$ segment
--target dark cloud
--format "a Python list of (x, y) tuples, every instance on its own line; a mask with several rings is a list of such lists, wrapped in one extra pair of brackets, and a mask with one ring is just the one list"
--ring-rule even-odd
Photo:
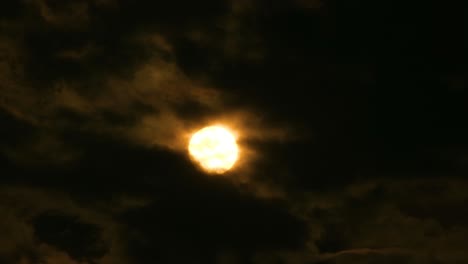
[[(225, 194), (211, 194), (206, 190), (202, 190), (209, 194), (200, 194), (187, 201), (183, 198), (175, 197), (169, 200), (159, 199), (157, 203), (149, 207), (132, 212), (128, 212), (124, 217), (130, 227), (129, 246), (131, 252), (140, 263), (151, 263), (156, 260), (163, 262), (170, 262), (174, 258), (179, 260), (199, 259), (207, 263), (214, 263), (214, 256), (226, 250), (230, 250), (242, 257), (252, 256), (256, 251), (301, 248), (306, 238), (304, 223), (291, 217), (284, 209), (275, 208), (273, 204), (266, 204), (250, 199), (226, 196)], [(187, 256), (176, 257), (179, 252), (186, 252)], [(148, 237), (153, 237), (149, 242)]]
[(91, 224), (82, 222), (76, 217), (67, 215), (57, 212), (44, 212), (36, 217), (33, 222), (35, 237), (40, 241), (48, 244), (66, 252), (71, 257), (79, 261), (91, 261), (100, 258), (105, 255), (107, 250), (103, 242), (100, 237), (101, 235), (99, 228)]
[[(465, 4), (441, 3), (354, 2), (327, 0), (223, 1), (25, 0), (4, 2), (0, 12), (0, 172), (0, 263), (91, 263), (110, 264), (143, 263), (215, 263), (219, 264), (324, 263), (466, 263), (467, 225), (466, 165), (467, 147), (465, 117), (467, 113)], [(239, 141), (242, 154), (236, 169), (220, 177), (204, 174), (187, 158), (186, 143), (192, 131), (214, 122), (231, 126)]]

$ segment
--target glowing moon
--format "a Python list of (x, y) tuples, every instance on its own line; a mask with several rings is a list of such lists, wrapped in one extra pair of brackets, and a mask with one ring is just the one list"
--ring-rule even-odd
[(232, 168), (238, 158), (239, 151), (235, 138), (231, 132), (222, 126), (209, 126), (198, 131), (191, 137), (188, 148), (189, 152), (193, 159), (199, 163), (203, 169), (209, 172), (221, 174)]

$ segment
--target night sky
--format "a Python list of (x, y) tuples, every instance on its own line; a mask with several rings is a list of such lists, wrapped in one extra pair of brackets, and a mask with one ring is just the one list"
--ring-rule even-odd
[[(106, 0), (6, 0), (0, 2), (0, 264), (262, 264), (468, 264), (468, 4), (451, 1), (299, 0), (172, 0), (168, 1)], [(233, 169), (222, 175), (207, 174), (191, 161), (186, 147), (190, 134), (210, 124), (224, 124), (237, 133), (241, 157)]]

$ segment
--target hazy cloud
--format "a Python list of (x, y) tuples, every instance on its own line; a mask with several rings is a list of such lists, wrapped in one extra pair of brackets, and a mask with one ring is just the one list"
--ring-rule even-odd
[[(461, 121), (466, 114), (466, 95), (463, 82), (463, 46), (456, 12), (434, 24), (415, 5), (404, 9), (381, 2), (293, 1), (175, 1), (85, 0), (77, 1), (29, 0), (8, 2), (0, 11), (0, 219), (0, 263), (100, 264), (153, 263), (253, 264), (360, 263), (458, 264), (466, 262), (468, 182), (465, 178), (466, 128)], [(220, 177), (207, 176), (193, 166), (186, 152), (187, 139), (195, 130), (214, 123), (229, 126), (239, 141), (241, 154), (236, 169)], [(447, 10), (464, 9), (446, 6)]]

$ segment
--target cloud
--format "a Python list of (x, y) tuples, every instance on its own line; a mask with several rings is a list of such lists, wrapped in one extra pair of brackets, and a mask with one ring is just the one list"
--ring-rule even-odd
[(413, 252), (407, 249), (395, 248), (380, 248), (376, 249), (368, 248), (360, 248), (356, 249), (349, 249), (333, 253), (329, 253), (321, 254), (316, 262), (322, 262), (326, 260), (333, 259), (340, 257), (342, 255), (375, 255), (373, 254), (380, 255), (409, 255), (413, 254)]
[(35, 5), (42, 19), (47, 23), (53, 26), (58, 27), (64, 27), (68, 28), (73, 27), (80, 27), (84, 26), (89, 23), (89, 15), (88, 10), (89, 6), (86, 1), (77, 1), (71, 2), (63, 1), (63, 2), (43, 0), (32, 0), (31, 2)]
[[(102, 264), (199, 262), (204, 263), (302, 264), (307, 263), (465, 263), (467, 180), (451, 176), (452, 149), (437, 145), (457, 138), (438, 136), (432, 124), (448, 127), (443, 120), (456, 119), (449, 110), (426, 112), (426, 103), (419, 100), (420, 90), (404, 103), (404, 111), (395, 114), (394, 104), (408, 98), (405, 83), (415, 84), (425, 72), (407, 82), (405, 68), (369, 46), (376, 42), (363, 33), (373, 31), (354, 18), (368, 13), (358, 3), (347, 16), (340, 6), (324, 1), (164, 1), (71, 1), (29, 0), (6, 4), (11, 11), (0, 10), (0, 166), (2, 170), (0, 196), (0, 263), (97, 263)], [(233, 130), (241, 147), (241, 157), (236, 169), (222, 177), (209, 177), (191, 166), (185, 150), (188, 138), (197, 128), (220, 122)], [(392, 88), (392, 100), (380, 104), (388, 86)], [(385, 68), (369, 58), (384, 58)], [(439, 141), (425, 145), (423, 141), (433, 136)], [(394, 87), (404, 87), (405, 93), (394, 92)], [(427, 98), (435, 102), (436, 92)], [(441, 149), (449, 154), (440, 158)]]
[[(24, 23), (25, 38), (11, 35), (1, 41), (3, 58), (0, 77), (4, 85), (0, 87), (3, 97), (0, 107), (10, 115), (34, 126), (36, 134), (32, 139), (25, 139), (23, 145), (13, 148), (4, 148), (3, 152), (11, 158), (24, 163), (34, 163), (49, 162), (57, 164), (71, 162), (80, 157), (80, 149), (74, 149), (64, 141), (62, 134), (72, 130), (85, 133), (106, 134), (148, 147), (161, 147), (184, 152), (187, 137), (203, 124), (214, 122), (226, 123), (239, 133), (240, 139), (261, 140), (284, 140), (292, 135), (285, 125), (276, 126), (269, 124), (268, 118), (258, 114), (257, 110), (229, 104), (231, 94), (220, 89), (208, 81), (190, 77), (180, 65), (178, 58), (179, 49), (178, 38), (159, 29), (141, 31), (122, 28), (121, 35), (108, 35), (109, 40), (101, 40), (102, 28), (89, 27), (88, 22), (101, 10), (90, 7), (100, 3), (90, 1), (58, 3), (40, 0), (27, 2), (28, 6), (36, 8), (45, 23), (37, 27), (30, 23)], [(245, 155), (258, 155), (258, 151), (245, 144), (244, 151)], [(113, 67), (122, 68), (128, 60), (126, 69), (114, 71)], [(118, 3), (116, 8), (124, 8), (128, 3)], [(119, 62), (111, 65), (105, 63), (115, 59)], [(13, 33), (15, 22), (8, 22)], [(124, 12), (130, 12), (135, 6), (131, 5)], [(110, 19), (107, 23), (118, 23)], [(69, 25), (76, 20), (75, 26)], [(68, 36), (84, 36), (73, 38)]]
[[(0, 211), (2, 215), (0, 227), (3, 234), (0, 239), (0, 260), (4, 263), (45, 263), (49, 264), (62, 263), (76, 264), (91, 263), (128, 263), (126, 253), (122, 239), (124, 231), (116, 220), (111, 210), (121, 211), (139, 207), (141, 203), (127, 203), (125, 196), (104, 205), (77, 202), (71, 195), (49, 189), (24, 187), (4, 187), (0, 188)], [(110, 208), (104, 211), (103, 208)]]
[[(426, 263), (438, 260), (448, 263), (457, 263), (468, 256), (460, 254), (462, 243), (458, 242), (458, 234), (466, 232), (466, 228), (459, 225), (455, 227), (445, 226), (439, 217), (440, 214), (446, 214), (442, 208), (434, 206), (440, 201), (446, 201), (451, 204), (455, 204), (454, 199), (461, 201), (466, 199), (466, 196), (458, 196), (455, 185), (463, 189), (464, 183), (455, 184), (456, 180), (451, 181), (441, 180), (432, 180), (423, 178), (416, 180), (391, 180), (371, 181), (366, 183), (352, 184), (340, 194), (335, 195), (334, 202), (325, 207), (319, 203), (313, 206), (311, 219), (320, 223), (322, 230), (315, 243), (319, 248), (321, 253), (316, 256), (318, 262), (336, 258), (338, 263), (353, 263), (354, 255), (361, 255), (358, 260), (371, 262), (375, 259), (385, 259), (384, 255), (390, 255), (404, 257), (408, 263)], [(410, 204), (423, 204), (432, 208), (432, 213), (424, 215), (415, 215), (416, 210), (411, 211), (403, 210)], [(461, 207), (452, 208), (451, 212), (455, 214)], [(436, 190), (436, 197), (428, 190)]]
[(62, 202), (57, 203), (53, 203), (50, 196), (36, 190), (16, 188), (7, 188), (3, 187), (0, 193), (2, 204), (0, 207), (2, 212), (2, 222), (1, 226), (3, 230), (3, 234), (0, 242), (1, 248), (0, 258), (4, 258), (4, 263), (20, 263), (22, 259), (28, 263), (28, 261), (44, 257), (45, 252), (51, 253), (56, 251), (51, 249), (47, 251), (41, 244), (41, 240), (37, 241), (35, 235), (35, 229), (30, 223), (31, 218), (45, 208), (58, 206), (64, 208), (68, 211), (75, 209), (67, 206), (67, 202), (61, 197)]
[[(48, 166), (22, 169), (15, 165), (6, 172), (12, 176), (9, 183), (0, 192), (0, 200), (10, 207), (11, 212), (21, 216), (13, 221), (25, 226), (29, 232), (27, 238), (30, 243), (22, 247), (15, 244), (13, 252), (3, 254), (9, 263), (11, 259), (21, 258), (30, 261), (37, 259), (47, 260), (82, 261), (100, 263), (153, 263), (155, 259), (174, 261), (187, 259), (208, 260), (224, 252), (230, 252), (242, 259), (249, 259), (254, 251), (301, 247), (308, 234), (304, 230), (304, 221), (289, 213), (288, 209), (279, 200), (261, 199), (249, 193), (240, 191), (236, 186), (221, 178), (208, 178), (190, 167), (181, 155), (156, 149), (148, 149), (110, 141), (106, 146), (103, 140), (96, 140), (94, 136), (88, 139), (82, 138), (79, 142), (85, 151), (78, 164), (63, 167)], [(23, 184), (22, 180), (36, 184)], [(24, 187), (24, 185), (35, 185), (38, 187)], [(11, 228), (10, 224), (5, 224), (6, 228)], [(20, 234), (14, 230), (11, 234)], [(244, 237), (249, 237), (248, 243)]]

